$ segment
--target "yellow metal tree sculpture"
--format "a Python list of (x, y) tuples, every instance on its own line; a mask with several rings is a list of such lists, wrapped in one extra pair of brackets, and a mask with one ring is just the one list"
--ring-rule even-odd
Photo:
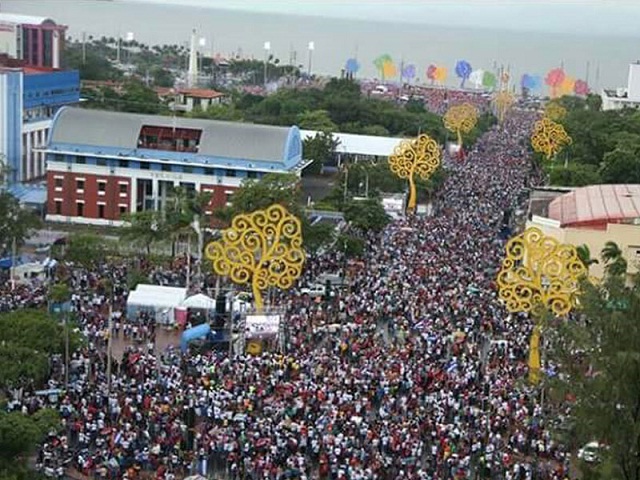
[(572, 139), (567, 133), (562, 125), (546, 117), (535, 123), (531, 139), (532, 146), (535, 151), (544, 154), (548, 161), (554, 156), (561, 151), (563, 147), (572, 143)]
[(256, 309), (261, 312), (263, 306), (262, 291), (269, 287), (276, 287), (282, 289), (289, 289), (301, 274), (305, 258), (305, 253), (302, 247), (302, 228), (300, 220), (278, 203), (265, 209), (246, 214), (240, 214), (233, 218), (231, 226), (223, 231), (221, 240), (209, 243), (205, 251), (207, 258), (212, 261), (213, 269), (218, 275), (229, 276), (234, 283), (243, 284), (251, 283)]
[(479, 114), (477, 108), (469, 103), (464, 103), (464, 104), (453, 106), (447, 111), (443, 118), (444, 124), (447, 129), (457, 134), (458, 143), (461, 148), (462, 146), (462, 133), (469, 133), (475, 126), (477, 122)]
[(587, 274), (587, 270), (573, 245), (561, 244), (555, 239), (546, 235), (539, 229), (533, 227), (514, 237), (507, 244), (505, 257), (497, 277), (499, 298), (504, 301), (507, 309), (511, 312), (530, 312), (535, 324), (530, 342), (529, 367), (529, 381), (535, 384), (539, 382), (541, 368), (539, 346), (544, 311), (549, 311), (558, 316), (566, 315), (575, 307), (580, 279)]
[(547, 103), (544, 110), (544, 115), (551, 120), (556, 122), (562, 120), (566, 116), (567, 112), (565, 108), (555, 101)]
[(416, 176), (426, 181), (440, 165), (441, 153), (440, 147), (435, 140), (425, 134), (423, 134), (412, 140), (404, 140), (394, 149), (394, 153), (389, 158), (389, 167), (394, 174), (403, 179), (409, 179), (410, 194), (407, 209), (408, 212), (413, 212), (416, 206), (417, 198), (415, 180)]
[(494, 98), (494, 106), (497, 118), (500, 123), (503, 123), (505, 117), (509, 110), (515, 102), (515, 96), (511, 93), (506, 90), (501, 90)]

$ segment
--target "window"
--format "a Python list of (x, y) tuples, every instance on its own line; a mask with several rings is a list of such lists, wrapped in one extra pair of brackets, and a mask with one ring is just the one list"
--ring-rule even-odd
[(96, 165), (99, 166), (107, 166), (107, 160), (103, 158), (97, 158), (96, 161)]
[(76, 215), (79, 217), (83, 217), (84, 215), (84, 203), (82, 202), (77, 202), (76, 207)]
[(236, 171), (234, 170), (227, 169), (225, 172), (225, 176), (230, 177), (235, 177), (236, 175)]
[(124, 183), (120, 183), (119, 186), (119, 192), (121, 195), (124, 194), (126, 195), (128, 192), (128, 184)]
[(103, 218), (105, 218), (105, 205), (103, 204), (98, 204), (98, 217), (102, 219)]
[(192, 173), (193, 171), (192, 167), (188, 166), (184, 166), (183, 169), (183, 173)]
[(127, 207), (123, 205), (120, 205), (119, 207), (119, 211), (120, 215), (123, 215), (127, 213)]
[(54, 161), (60, 162), (64, 162), (65, 158), (64, 159), (64, 155), (60, 154), (54, 154)]
[(169, 151), (189, 152), (196, 153), (199, 147), (202, 130), (186, 128), (168, 128), (164, 126), (143, 125), (139, 133), (138, 140), (138, 148)]
[(229, 204), (232, 202), (232, 195), (234, 194), (226, 192), (225, 194), (226, 198), (226, 203)]
[(161, 171), (170, 172), (171, 170), (171, 166), (168, 164), (162, 164), (161, 169), (163, 170)]
[(257, 176), (257, 172), (253, 171), (247, 171), (247, 178), (253, 179), (258, 178)]
[(145, 170), (149, 170), (150, 168), (149, 162), (140, 162), (140, 169)]
[(76, 159), (76, 163), (79, 164), (86, 164), (86, 158), (83, 156), (77, 156)]
[(215, 174), (214, 169), (210, 168), (205, 168), (204, 170), (204, 174), (208, 176), (214, 176)]
[(64, 181), (63, 178), (55, 178), (55, 180), (54, 181), (56, 190), (62, 190)]
[(82, 193), (84, 192), (85, 182), (84, 180), (76, 180), (76, 189), (78, 193)]
[(129, 161), (127, 160), (119, 160), (119, 164), (118, 162), (119, 167), (124, 168), (128, 168), (129, 166)]
[(55, 200), (55, 214), (57, 215), (61, 215), (62, 213), (62, 201), (60, 200)]
[(98, 194), (101, 195), (105, 195), (106, 191), (106, 181), (98, 181), (97, 186), (98, 184)]

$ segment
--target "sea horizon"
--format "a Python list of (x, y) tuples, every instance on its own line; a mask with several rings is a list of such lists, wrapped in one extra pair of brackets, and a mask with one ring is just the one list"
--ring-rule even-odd
[(348, 58), (357, 58), (361, 66), (358, 77), (374, 79), (379, 75), (372, 61), (381, 54), (389, 54), (396, 64), (414, 64), (417, 70), (416, 83), (426, 81), (426, 69), (432, 63), (449, 69), (447, 85), (457, 85), (461, 82), (453, 75), (457, 60), (468, 60), (474, 69), (492, 70), (498, 65), (510, 70), (513, 83), (517, 85), (523, 73), (543, 76), (553, 68), (564, 66), (567, 75), (588, 81), (593, 91), (626, 85), (629, 63), (640, 58), (639, 36), (551, 32), (521, 29), (449, 26), (389, 21), (338, 19), (326, 16), (309, 16), (300, 14), (258, 13), (204, 6), (146, 3), (141, 0), (82, 1), (58, 0), (45, 2), (30, 0), (3, 0), (2, 11), (46, 16), (69, 26), (68, 34), (77, 40), (84, 33), (98, 37), (122, 37), (132, 31), (136, 40), (149, 44), (186, 44), (194, 27), (207, 44), (201, 51), (206, 55), (238, 56), (260, 59), (265, 58), (264, 43), (271, 42), (271, 54), (285, 64), (303, 65), (305, 72), (309, 62), (308, 42), (314, 42), (315, 48), (311, 54), (312, 73), (339, 76)]

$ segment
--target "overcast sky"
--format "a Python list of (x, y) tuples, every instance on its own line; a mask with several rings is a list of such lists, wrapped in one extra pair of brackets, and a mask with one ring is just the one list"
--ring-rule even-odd
[(216, 8), (247, 10), (257, 12), (273, 12), (385, 21), (389, 20), (425, 24), (450, 24), (454, 18), (458, 26), (492, 28), (520, 29), (574, 33), (586, 33), (640, 36), (640, 0), (430, 0), (137, 0), (144, 2), (187, 4)]

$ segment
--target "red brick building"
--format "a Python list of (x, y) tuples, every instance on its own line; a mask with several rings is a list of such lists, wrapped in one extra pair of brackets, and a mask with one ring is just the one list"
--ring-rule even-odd
[(205, 213), (210, 215), (215, 207), (224, 206), (245, 179), (258, 179), (269, 173), (299, 173), (306, 164), (303, 160), (300, 133), (297, 127), (283, 127), (111, 112), (73, 108), (64, 108), (56, 115), (45, 151), (47, 160), (47, 220), (102, 225), (120, 225), (123, 213), (147, 210), (162, 210), (177, 185), (192, 191), (211, 192), (211, 200)]

